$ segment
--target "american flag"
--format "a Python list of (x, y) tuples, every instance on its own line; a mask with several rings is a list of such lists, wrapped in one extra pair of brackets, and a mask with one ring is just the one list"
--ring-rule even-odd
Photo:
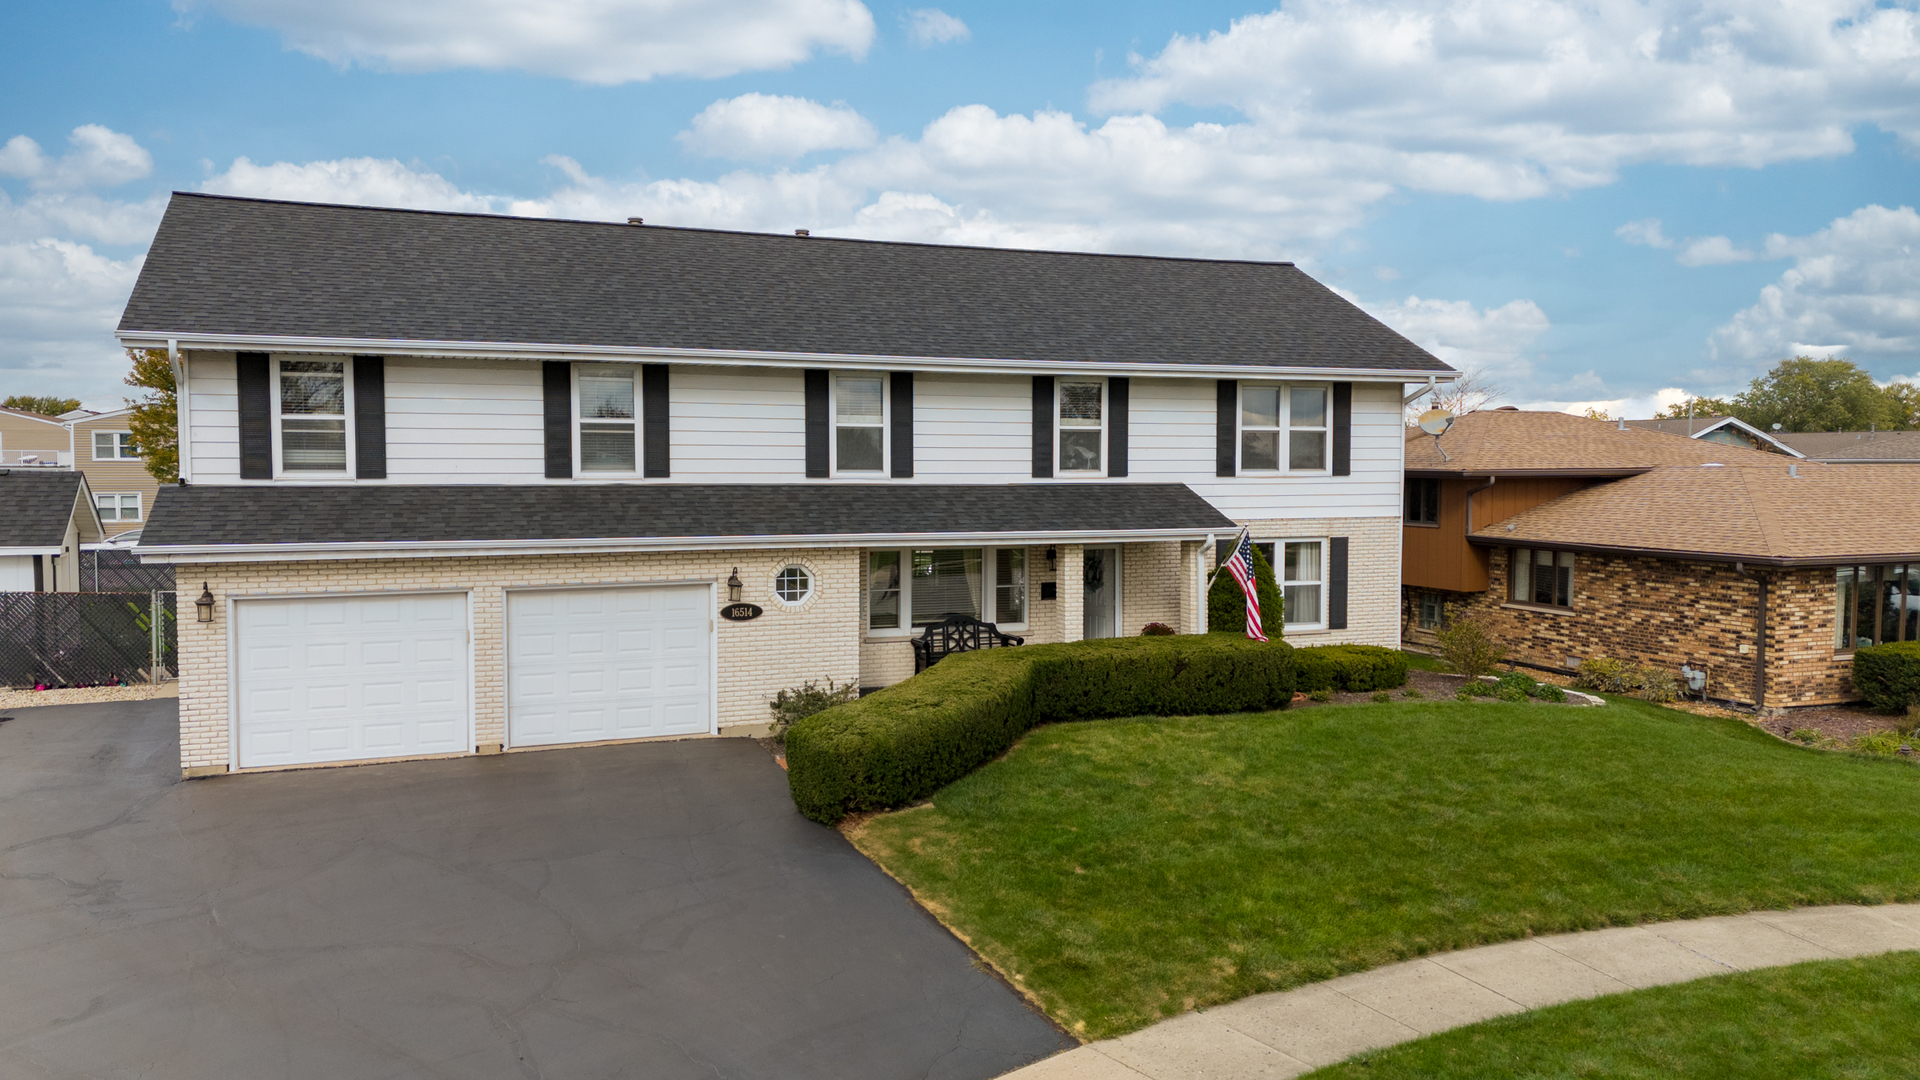
[(1263, 630), (1255, 576), (1253, 549), (1249, 533), (1243, 530), (1236, 547), (1223, 566), (1240, 585), (1246, 598), (1246, 629), (1248, 637), (1263, 642), (1269, 641)]

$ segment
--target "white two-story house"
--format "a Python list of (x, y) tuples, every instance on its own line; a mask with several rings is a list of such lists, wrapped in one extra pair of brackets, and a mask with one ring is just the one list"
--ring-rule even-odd
[(159, 492), (137, 552), (175, 565), (181, 605), (181, 763), (187, 775), (704, 734), (765, 724), (771, 695), (810, 680), (883, 687), (913, 673), (911, 636), (951, 614), (973, 615), (1036, 643), (1139, 633), (1148, 622), (1204, 630), (1203, 585), (1215, 551), (1247, 523), (1283, 571), (1289, 640), (1398, 644), (1403, 384), (1452, 376), (1445, 365), (1288, 264), (998, 250), (174, 195), (117, 333), (124, 346), (170, 349), (181, 390), (181, 485)]

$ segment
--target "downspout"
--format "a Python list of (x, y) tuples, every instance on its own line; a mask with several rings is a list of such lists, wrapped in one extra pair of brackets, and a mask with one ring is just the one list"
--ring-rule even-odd
[(1411, 405), (1414, 401), (1427, 394), (1437, 392), (1437, 376), (1429, 376), (1428, 384), (1412, 393), (1403, 397), (1403, 408)]

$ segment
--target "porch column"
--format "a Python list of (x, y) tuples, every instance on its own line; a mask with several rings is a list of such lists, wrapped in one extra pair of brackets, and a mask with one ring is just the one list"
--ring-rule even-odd
[(1082, 640), (1084, 633), (1084, 602), (1085, 598), (1084, 549), (1083, 545), (1061, 545), (1058, 550), (1057, 590), (1062, 621), (1062, 641), (1070, 642)]

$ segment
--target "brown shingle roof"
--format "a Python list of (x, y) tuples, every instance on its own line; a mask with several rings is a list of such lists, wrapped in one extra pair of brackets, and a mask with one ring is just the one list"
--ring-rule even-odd
[(1621, 429), (1615, 422), (1593, 420), (1557, 412), (1493, 410), (1468, 413), (1458, 418), (1436, 447), (1434, 438), (1411, 428), (1406, 442), (1406, 468), (1410, 471), (1467, 475), (1585, 474), (1626, 475), (1664, 465), (1696, 465), (1715, 462), (1730, 466), (1745, 464), (1779, 466), (1780, 456), (1653, 430)]
[(1891, 465), (1871, 466), (1797, 463), (1797, 477), (1778, 456), (1753, 454), (1766, 460), (1766, 465), (1716, 466), (1668, 466), (1566, 495), (1473, 533), (1475, 539), (1506, 545), (1655, 552), (1718, 561), (1748, 561), (1765, 564), (1827, 564), (1920, 558), (1920, 466)]
[(1821, 460), (1895, 460), (1920, 462), (1920, 431), (1893, 431), (1889, 432), (1849, 432), (1781, 433), (1777, 439), (1810, 458)]

